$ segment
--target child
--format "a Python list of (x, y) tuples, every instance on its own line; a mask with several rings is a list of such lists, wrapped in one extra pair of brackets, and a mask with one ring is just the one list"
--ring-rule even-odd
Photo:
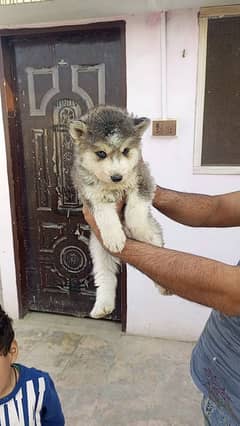
[(52, 380), (47, 373), (15, 363), (17, 359), (18, 351), (18, 346), (15, 337), (12, 325), (12, 321), (0, 306), (0, 426), (12, 426), (16, 425), (21, 426), (42, 425), (61, 426), (65, 424), (60, 402)]

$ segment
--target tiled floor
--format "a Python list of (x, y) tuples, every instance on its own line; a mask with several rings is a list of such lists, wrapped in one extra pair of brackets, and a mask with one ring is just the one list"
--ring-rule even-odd
[(20, 362), (48, 371), (53, 378), (60, 395), (66, 419), (66, 426), (199, 426), (203, 424), (200, 409), (200, 395), (192, 383), (189, 373), (189, 360), (193, 345), (189, 343), (173, 342), (164, 340), (126, 335), (121, 333), (119, 324), (106, 321), (96, 321), (88, 319), (81, 319), (57, 315), (32, 313), (14, 324), (18, 341), (20, 345)]

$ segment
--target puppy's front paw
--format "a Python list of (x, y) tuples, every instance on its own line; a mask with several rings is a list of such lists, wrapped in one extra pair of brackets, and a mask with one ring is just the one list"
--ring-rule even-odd
[(121, 252), (123, 249), (125, 245), (126, 241), (126, 236), (122, 230), (117, 231), (113, 229), (109, 229), (108, 233), (102, 234), (103, 243), (104, 245), (109, 251), (114, 252)]

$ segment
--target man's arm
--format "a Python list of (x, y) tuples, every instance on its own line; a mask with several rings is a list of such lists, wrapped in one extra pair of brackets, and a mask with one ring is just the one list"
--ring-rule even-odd
[(227, 227), (240, 226), (240, 191), (226, 194), (213, 196), (197, 194), (184, 193), (163, 188), (157, 186), (153, 203), (154, 207), (170, 218), (178, 222), (189, 226), (200, 227)]
[(174, 294), (197, 303), (214, 308), (228, 315), (240, 315), (240, 268), (202, 257), (186, 253), (158, 247), (148, 244), (128, 239), (122, 252), (116, 255), (123, 261), (130, 264), (148, 276), (153, 280), (169, 290)]
[[(112, 253), (122, 261), (130, 264), (148, 276), (154, 281), (167, 288), (173, 293), (179, 296), (194, 302), (214, 308), (228, 315), (240, 315), (240, 267), (230, 266), (226, 264), (206, 258), (155, 246), (130, 239), (127, 239), (125, 246), (121, 253)], [(100, 233), (92, 216), (88, 209), (84, 208), (84, 216), (101, 243)]]

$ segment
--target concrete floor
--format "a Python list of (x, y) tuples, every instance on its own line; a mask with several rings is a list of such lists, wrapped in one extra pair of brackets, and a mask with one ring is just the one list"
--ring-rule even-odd
[(192, 383), (189, 373), (189, 361), (193, 344), (126, 335), (121, 333), (119, 324), (106, 321), (96, 321), (89, 319), (81, 319), (57, 315), (31, 313), (22, 320), (14, 322), (16, 334), (20, 347), (20, 356), (19, 361), (29, 366), (33, 366), (48, 371), (53, 378), (61, 399), (67, 426), (199, 426), (203, 424), (200, 409), (200, 395)]

